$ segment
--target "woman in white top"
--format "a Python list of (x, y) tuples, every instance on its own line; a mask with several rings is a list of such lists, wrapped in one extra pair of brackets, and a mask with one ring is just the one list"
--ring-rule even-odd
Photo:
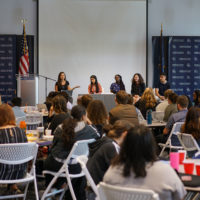
[(136, 188), (146, 189), (150, 189), (154, 191), (159, 194), (159, 198), (163, 200), (181, 200), (185, 196), (186, 192), (183, 185), (181, 181), (174, 170), (169, 165), (157, 160), (155, 148), (155, 142), (152, 134), (149, 129), (144, 126), (140, 125), (141, 126), (136, 126), (130, 129), (127, 134), (121, 147), (120, 153), (112, 162), (112, 164), (106, 173), (103, 180), (107, 183), (113, 185)]

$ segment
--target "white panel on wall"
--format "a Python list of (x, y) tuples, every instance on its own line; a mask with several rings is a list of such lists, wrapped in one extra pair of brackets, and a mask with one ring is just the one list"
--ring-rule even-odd
[(148, 36), (148, 55), (149, 75), (148, 73), (149, 80), (149, 84), (152, 85), (153, 72), (152, 59), (152, 36), (159, 36), (160, 33), (161, 23), (163, 23), (163, 35), (177, 36), (200, 36), (200, 26), (199, 24), (200, 14), (199, 10), (200, 6), (200, 0), (150, 0), (148, 5), (149, 7), (149, 12), (148, 19), (149, 17)]
[[(56, 79), (59, 72), (64, 70), (71, 86), (79, 85), (82, 86), (74, 91), (75, 98), (78, 93), (87, 93), (88, 84), (90, 83), (89, 77), (93, 74), (97, 75), (99, 82), (101, 83), (105, 93), (108, 93), (110, 85), (114, 80), (114, 75), (118, 73), (122, 75), (127, 91), (130, 92), (131, 86), (131, 79), (134, 73), (141, 73), (145, 79), (146, 73), (145, 57), (146, 47), (146, 1), (92, 1), (46, 0), (39, 0), (39, 68), (40, 74)], [(40, 95), (44, 94), (44, 88), (41, 88)], [(53, 84), (48, 89), (49, 91), (54, 89)], [(43, 102), (44, 98), (39, 99)]]

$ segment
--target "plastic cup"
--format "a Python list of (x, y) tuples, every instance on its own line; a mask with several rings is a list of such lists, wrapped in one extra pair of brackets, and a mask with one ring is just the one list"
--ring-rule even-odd
[(178, 172), (179, 170), (179, 153), (177, 152), (171, 152), (170, 155), (170, 163), (171, 167), (177, 170)]
[(193, 174), (194, 170), (194, 162), (193, 161), (185, 160), (184, 162), (183, 160), (184, 170), (186, 174)]
[(46, 129), (45, 132), (46, 137), (47, 136), (51, 136), (51, 134), (52, 130)]
[(200, 175), (200, 163), (196, 164), (196, 173), (199, 177)]
[(186, 151), (184, 150), (180, 150), (178, 151), (179, 155), (179, 164), (183, 164), (184, 159), (185, 161), (186, 155)]
[(38, 137), (39, 138), (41, 139), (43, 136), (44, 131), (44, 127), (37, 127)]

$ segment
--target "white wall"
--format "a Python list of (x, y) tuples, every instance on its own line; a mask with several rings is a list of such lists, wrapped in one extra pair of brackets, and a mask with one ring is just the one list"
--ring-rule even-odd
[(163, 23), (163, 35), (170, 36), (200, 36), (200, 24), (199, 22), (200, 18), (200, 14), (199, 10), (200, 6), (200, 0), (149, 0), (149, 22), (148, 31), (149, 29), (148, 38), (148, 54), (149, 76), (148, 74), (149, 80), (149, 85), (152, 85), (153, 72), (152, 59), (152, 36), (159, 36), (160, 34), (161, 23)]
[[(145, 79), (146, 75), (146, 65), (145, 61), (146, 43), (146, 1), (113, 1), (75, 0), (40, 0), (39, 7), (39, 54), (40, 74), (56, 79), (59, 72), (63, 70), (66, 74), (71, 86), (79, 85), (82, 87), (74, 91), (75, 98), (78, 93), (87, 93), (87, 88), (90, 81), (89, 77), (93, 74), (97, 75), (99, 81), (102, 85), (106, 94), (109, 90), (110, 85), (114, 80), (114, 75), (118, 73), (122, 75), (127, 91), (130, 92), (131, 83), (131, 79), (134, 73), (138, 72), (142, 74)], [(54, 83), (49, 81), (48, 91), (53, 90)], [(40, 89), (40, 97), (44, 94), (43, 89)], [(44, 97), (39, 100), (44, 99)]]

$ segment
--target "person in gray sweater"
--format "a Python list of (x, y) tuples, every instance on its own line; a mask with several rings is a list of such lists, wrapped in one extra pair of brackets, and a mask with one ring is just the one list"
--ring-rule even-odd
[(159, 199), (164, 200), (179, 200), (183, 199), (186, 193), (185, 189), (183, 184), (174, 170), (170, 165), (158, 160), (156, 156), (155, 146), (155, 142), (152, 134), (149, 129), (142, 125), (131, 128), (129, 131), (128, 131), (123, 143), (122, 142), (120, 153), (112, 162), (112, 163), (105, 175), (103, 181), (108, 184), (115, 185), (123, 187), (135, 188), (140, 189), (149, 189), (154, 191), (159, 195)]

